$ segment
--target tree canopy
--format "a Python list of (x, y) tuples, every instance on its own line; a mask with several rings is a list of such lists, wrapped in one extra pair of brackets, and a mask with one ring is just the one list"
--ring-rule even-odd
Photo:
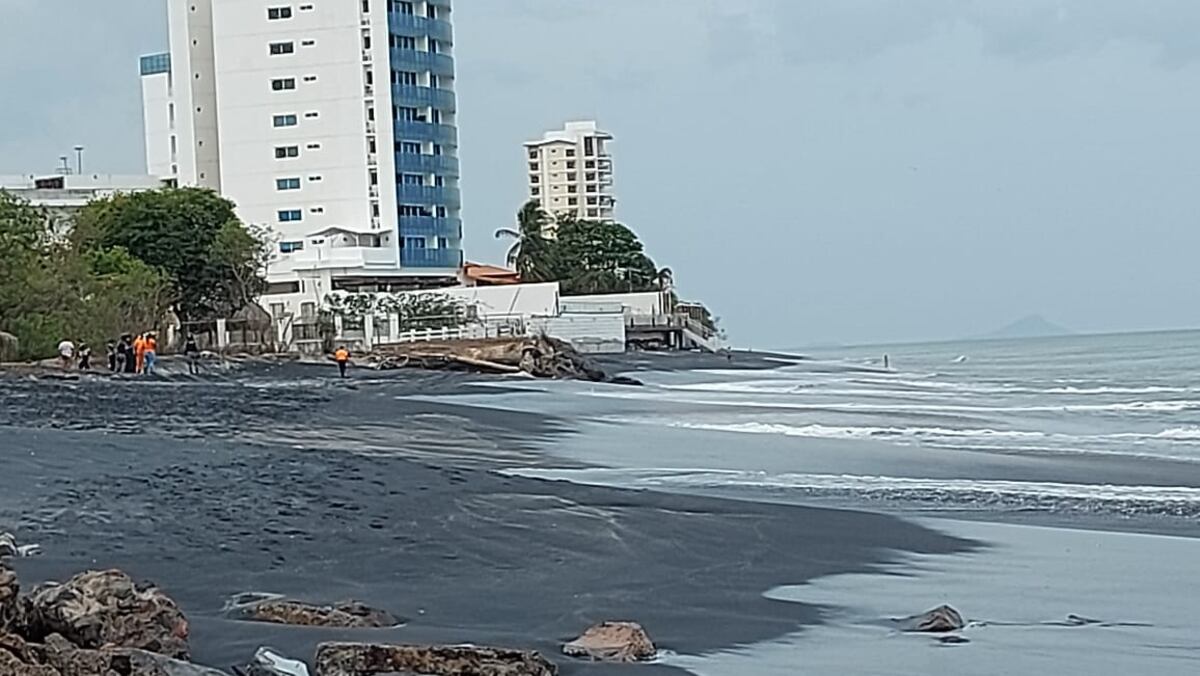
[(529, 201), (518, 214), (516, 229), (502, 229), (496, 232), (497, 237), (514, 239), (515, 243), (509, 251), (509, 264), (515, 267), (524, 281), (558, 281), (565, 295), (668, 290), (671, 276), (669, 269), (659, 270), (634, 232), (624, 225), (616, 222), (579, 219), (573, 215), (564, 215), (555, 220), (544, 212), (536, 201)]
[(0, 190), (0, 330), (17, 337), (19, 358), (53, 355), (58, 342), (65, 338), (99, 345), (125, 331), (147, 330), (155, 326), (168, 308), (169, 285), (165, 275), (118, 247), (96, 248), (85, 251), (49, 236), (46, 212)]
[(123, 194), (92, 202), (81, 211), (76, 220), (72, 241), (82, 251), (122, 249), (146, 264), (163, 272), (171, 284), (171, 304), (179, 318), (186, 321), (231, 314), (253, 301), (265, 287), (265, 268), (270, 251), (262, 232), (247, 228), (236, 216), (233, 203), (210, 190), (195, 188), (166, 188), (160, 190)]

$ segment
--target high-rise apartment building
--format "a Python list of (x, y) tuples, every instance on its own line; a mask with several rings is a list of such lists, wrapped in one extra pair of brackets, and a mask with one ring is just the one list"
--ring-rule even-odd
[(546, 133), (541, 140), (526, 142), (526, 151), (529, 198), (540, 202), (543, 209), (552, 215), (575, 214), (579, 219), (612, 220), (614, 216), (613, 174), (612, 159), (606, 148), (614, 136), (599, 129), (595, 121), (566, 122), (565, 129)]
[(268, 272), (274, 289), (300, 288), (307, 276), (325, 293), (342, 288), (383, 288), (404, 285), (405, 277), (445, 275), (462, 264), (462, 252), (451, 0), (169, 0), (170, 52), (141, 58), (147, 158), (149, 173), (177, 180), (178, 184), (212, 187), (235, 202), (243, 221), (269, 225), (278, 239), (276, 259)]

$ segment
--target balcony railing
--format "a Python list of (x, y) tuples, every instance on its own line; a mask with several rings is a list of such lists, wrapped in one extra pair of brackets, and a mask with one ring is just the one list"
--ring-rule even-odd
[(462, 231), (462, 219), (452, 218), (418, 217), (401, 216), (399, 222), (399, 229), (401, 236), (425, 236), (444, 237), (448, 239), (461, 239)]
[(396, 153), (396, 160), (397, 171), (412, 173), (437, 174), (449, 177), (459, 177), (459, 164), (458, 159), (452, 156), (405, 153)]
[(398, 120), (395, 124), (395, 136), (397, 141), (428, 141), (445, 145), (457, 146), (457, 128), (451, 125), (423, 122)]
[(453, 57), (444, 54), (397, 48), (391, 50), (391, 58), (394, 66), (402, 66), (406, 70), (427, 71), (440, 76), (451, 77), (455, 76), (455, 66)]
[(460, 194), (457, 188), (430, 186), (406, 185), (398, 185), (397, 190), (398, 201), (403, 204), (416, 204), (442, 206), (458, 206), (460, 202)]
[(456, 108), (455, 95), (452, 90), (411, 85), (393, 85), (393, 95), (397, 105), (409, 107), (430, 107), (449, 112), (454, 112)]
[(453, 31), (450, 22), (438, 19), (434, 19), (396, 12), (388, 14), (389, 29), (393, 34), (416, 37), (431, 37), (441, 41), (450, 42), (453, 38)]
[(400, 248), (402, 267), (421, 268), (441, 268), (456, 269), (462, 266), (463, 255), (461, 249), (438, 249)]

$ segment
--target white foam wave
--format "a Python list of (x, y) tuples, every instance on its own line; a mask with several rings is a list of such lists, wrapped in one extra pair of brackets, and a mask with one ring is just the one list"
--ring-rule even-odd
[(669, 426), (685, 428), (759, 434), (772, 434), (803, 437), (852, 439), (871, 438), (971, 437), (1010, 438), (1018, 439), (1045, 438), (1047, 434), (1040, 432), (982, 429), (961, 429), (934, 427), (908, 427), (832, 426), (813, 424), (799, 426), (774, 423), (751, 422), (724, 424), (676, 422)]
[(756, 471), (722, 470), (636, 469), (596, 469), (578, 470), (535, 469), (515, 470), (514, 474), (533, 478), (565, 480), (588, 484), (667, 489), (767, 488), (839, 493), (888, 494), (898, 497), (921, 494), (948, 497), (977, 497), (981, 495), (1014, 500), (1050, 498), (1105, 502), (1128, 502), (1148, 504), (1186, 504), (1200, 506), (1200, 488), (991, 480), (913, 478), (888, 476), (785, 473), (778, 474)]

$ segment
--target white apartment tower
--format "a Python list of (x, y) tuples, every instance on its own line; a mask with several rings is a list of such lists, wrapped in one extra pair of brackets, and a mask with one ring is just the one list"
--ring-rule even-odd
[(581, 219), (596, 220), (612, 220), (614, 216), (613, 174), (612, 159), (606, 147), (614, 136), (599, 129), (595, 121), (566, 122), (565, 129), (546, 133), (541, 140), (526, 142), (529, 199), (539, 201), (545, 211), (555, 216), (572, 213)]
[(420, 277), (451, 275), (462, 263), (451, 0), (168, 0), (170, 52), (141, 58), (147, 162), (150, 173), (177, 180), (178, 185), (212, 187), (233, 201), (244, 222), (269, 225), (278, 239), (276, 259), (268, 273), (273, 287), (283, 293), (309, 286), (303, 280), (313, 280), (319, 294), (342, 288), (400, 288)]

